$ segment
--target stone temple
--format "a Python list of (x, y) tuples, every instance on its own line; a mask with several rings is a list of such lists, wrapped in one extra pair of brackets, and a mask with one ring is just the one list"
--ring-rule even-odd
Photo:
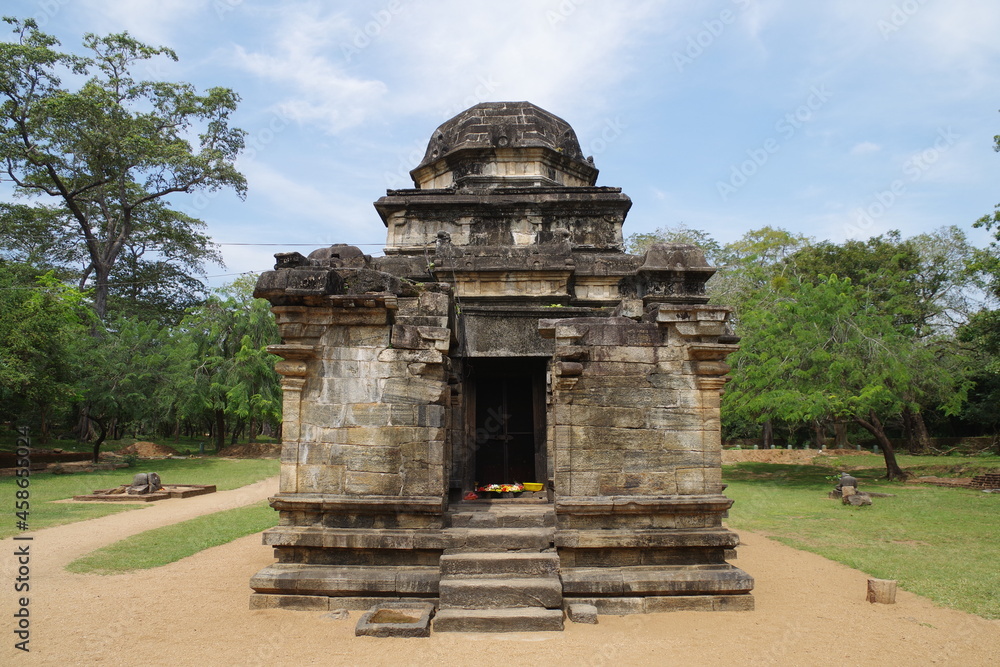
[[(281, 522), (263, 535), (278, 560), (252, 577), (252, 608), (363, 609), (389, 602), (433, 602), (436, 631), (562, 629), (564, 608), (620, 614), (682, 610), (752, 610), (752, 577), (727, 562), (739, 539), (721, 524), (730, 505), (721, 480), (720, 397), (737, 340), (728, 327), (729, 308), (708, 304), (704, 285), (714, 271), (696, 246), (658, 243), (641, 256), (624, 253), (622, 226), (632, 201), (618, 188), (595, 186), (598, 172), (567, 122), (528, 102), (477, 104), (435, 129), (422, 162), (411, 172), (415, 188), (388, 191), (374, 206), (388, 230), (384, 256), (372, 257), (349, 245), (276, 255), (277, 265), (258, 280), (255, 295), (270, 301), (282, 335), (277, 370), (283, 377), (284, 417), (280, 493), (271, 500)], [(541, 484), (543, 490), (491, 499), (470, 497), (480, 486), (516, 482)]]

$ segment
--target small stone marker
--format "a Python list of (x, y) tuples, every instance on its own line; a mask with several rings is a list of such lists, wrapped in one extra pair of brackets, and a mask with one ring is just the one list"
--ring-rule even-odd
[(897, 585), (897, 581), (881, 579), (869, 578), (867, 581), (867, 601), (870, 603), (895, 604), (895, 600)]
[(590, 604), (580, 603), (573, 603), (567, 605), (566, 609), (569, 620), (575, 623), (590, 624), (598, 624), (597, 610), (596, 606)]

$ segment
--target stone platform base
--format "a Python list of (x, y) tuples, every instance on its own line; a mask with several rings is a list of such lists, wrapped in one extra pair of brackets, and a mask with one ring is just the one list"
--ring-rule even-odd
[(73, 501), (126, 502), (124, 503), (152, 502), (160, 500), (192, 497), (216, 492), (216, 485), (174, 484), (165, 484), (160, 491), (147, 494), (129, 494), (120, 491), (121, 486), (114, 489), (103, 489), (95, 490), (93, 494), (73, 496)]
[(749, 594), (734, 595), (655, 596), (641, 597), (564, 597), (564, 606), (575, 604), (587, 604), (595, 606), (600, 615), (623, 615), (677, 611), (752, 611), (754, 607), (754, 598)]
[(355, 611), (370, 610), (375, 606), (395, 603), (404, 604), (419, 604), (428, 603), (437, 606), (438, 598), (411, 597), (336, 597), (320, 595), (294, 595), (253, 593), (250, 597), (249, 609), (253, 610), (272, 609), (283, 609), (299, 611), (330, 611), (344, 609)]

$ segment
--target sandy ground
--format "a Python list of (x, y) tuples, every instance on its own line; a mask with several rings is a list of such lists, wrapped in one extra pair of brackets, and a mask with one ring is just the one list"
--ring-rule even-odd
[[(31, 543), (4, 539), (0, 593), (0, 664), (79, 665), (469, 665), (685, 665), (996, 665), (1000, 654), (1000, 623), (939, 607), (925, 599), (900, 590), (896, 605), (873, 605), (865, 602), (866, 574), (808, 553), (794, 550), (755, 534), (743, 532), (737, 564), (756, 578), (756, 612), (682, 612), (622, 617), (602, 616), (597, 626), (568, 624), (563, 633), (467, 634), (438, 633), (427, 639), (380, 639), (352, 636), (360, 612), (351, 612), (350, 620), (332, 620), (321, 613), (248, 609), (249, 577), (272, 560), (271, 550), (261, 545), (259, 535), (250, 536), (157, 569), (116, 576), (76, 575), (62, 569), (72, 559), (124, 536), (205, 513), (250, 503), (277, 491), (276, 478), (241, 489), (188, 499), (161, 501), (148, 508), (35, 532)], [(16, 575), (15, 547), (30, 543), (30, 654), (13, 648), (17, 595), (12, 589)]]

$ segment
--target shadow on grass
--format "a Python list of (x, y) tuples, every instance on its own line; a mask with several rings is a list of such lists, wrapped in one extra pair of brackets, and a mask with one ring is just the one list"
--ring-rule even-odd
[(750, 481), (785, 487), (818, 489), (822, 487), (832, 487), (836, 483), (827, 478), (834, 474), (834, 470), (826, 466), (746, 462), (723, 466), (723, 481)]

